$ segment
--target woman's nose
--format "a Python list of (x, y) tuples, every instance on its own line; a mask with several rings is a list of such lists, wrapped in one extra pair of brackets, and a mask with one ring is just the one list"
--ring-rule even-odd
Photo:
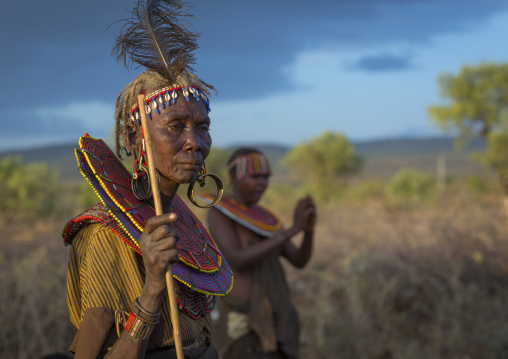
[(262, 176), (258, 177), (258, 184), (266, 186), (268, 182), (268, 179), (266, 177)]
[(186, 131), (186, 137), (184, 145), (184, 150), (189, 151), (197, 151), (201, 150), (201, 142), (199, 137), (194, 129), (189, 129), (191, 130)]

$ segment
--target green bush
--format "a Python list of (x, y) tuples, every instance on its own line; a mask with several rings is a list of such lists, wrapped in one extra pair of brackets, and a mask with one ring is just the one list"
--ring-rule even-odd
[(380, 181), (372, 180), (367, 180), (357, 184), (349, 186), (344, 193), (344, 199), (354, 201), (363, 201), (374, 198), (382, 198), (384, 194), (384, 183)]
[(467, 179), (466, 185), (468, 190), (473, 193), (478, 194), (483, 194), (487, 192), (488, 190), (488, 185), (487, 181), (483, 178), (476, 176), (472, 176)]
[(435, 197), (436, 193), (435, 184), (432, 178), (419, 171), (410, 169), (403, 169), (396, 173), (390, 180), (386, 189), (386, 193), (388, 204), (399, 207), (412, 208), (422, 203), (432, 201)]
[(354, 146), (342, 133), (334, 133), (326, 131), (320, 136), (312, 139), (308, 142), (301, 143), (289, 151), (282, 160), (282, 164), (288, 167), (294, 172), (303, 178), (308, 179), (321, 186), (331, 184), (346, 175), (358, 172), (362, 164), (362, 159), (356, 154)]
[(21, 157), (6, 157), (0, 161), (0, 187), (2, 190), (2, 195), (0, 199), (0, 214), (3, 222), (10, 222), (16, 219), (23, 220), (30, 220), (40, 217), (47, 217), (55, 212), (57, 201), (57, 195), (59, 187), (56, 173), (48, 168), (47, 164), (41, 163), (33, 163), (28, 165), (24, 165)]

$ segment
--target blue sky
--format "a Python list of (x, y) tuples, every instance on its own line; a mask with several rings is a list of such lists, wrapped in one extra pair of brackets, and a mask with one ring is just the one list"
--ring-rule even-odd
[[(462, 65), (473, 65), (488, 61), (508, 62), (508, 2), (497, 0), (320, 0), (315, 1), (291, 0), (195, 0), (191, 12), (196, 16), (191, 22), (202, 35), (199, 40), (197, 74), (220, 91), (211, 101), (212, 135), (216, 147), (244, 143), (275, 143), (293, 145), (319, 135), (326, 130), (342, 132), (352, 140), (430, 136), (439, 133), (427, 117), (426, 106), (440, 102), (436, 78), (442, 72), (457, 73)], [(85, 131), (96, 137), (110, 137), (113, 120), (114, 104), (117, 93), (141, 71), (135, 68), (129, 71), (111, 57), (111, 48), (120, 28), (117, 24), (106, 30), (111, 23), (127, 16), (135, 1), (129, 0), (86, 1), (28, 0), (23, 2), (7, 1), (0, 14), (0, 39), (3, 47), (0, 53), (0, 94), (3, 100), (0, 136), (0, 151), (51, 144), (75, 142)]]

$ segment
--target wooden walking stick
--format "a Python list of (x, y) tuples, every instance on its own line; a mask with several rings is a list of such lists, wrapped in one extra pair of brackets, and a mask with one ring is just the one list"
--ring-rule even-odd
[[(145, 110), (145, 106), (144, 93), (137, 96), (138, 102), (145, 148), (151, 187), (155, 210), (156, 215), (161, 215), (163, 212), (160, 196), (159, 186), (155, 176), (156, 171), (148, 126)], [(171, 264), (168, 264), (167, 271), (165, 276), (169, 302), (171, 319), (173, 330), (173, 336), (177, 357), (177, 359), (184, 359), (178, 316), (178, 309), (174, 290), (172, 268)]]

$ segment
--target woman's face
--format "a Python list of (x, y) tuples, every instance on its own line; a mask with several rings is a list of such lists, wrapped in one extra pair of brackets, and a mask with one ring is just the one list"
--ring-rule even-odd
[(237, 199), (242, 203), (248, 206), (255, 204), (260, 200), (268, 185), (270, 176), (265, 174), (251, 174), (245, 176), (240, 179), (233, 179), (233, 189), (238, 198)]
[[(212, 141), (209, 133), (210, 121), (205, 105), (202, 101), (197, 101), (193, 96), (189, 96), (189, 103), (179, 90), (179, 95), (175, 104), (168, 106), (164, 109), (159, 107), (160, 115), (152, 109), (151, 114), (152, 119), (147, 119), (151, 140), (155, 166), (162, 177), (178, 184), (194, 182), (205, 159), (209, 154)], [(139, 133), (135, 136), (137, 148), (142, 148), (140, 144), (141, 140)]]

